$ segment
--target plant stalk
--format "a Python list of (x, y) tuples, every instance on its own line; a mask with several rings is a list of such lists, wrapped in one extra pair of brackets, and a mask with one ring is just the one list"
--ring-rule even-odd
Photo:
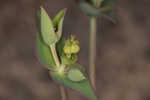
[(97, 25), (96, 21), (96, 17), (91, 17), (90, 20), (90, 49), (89, 54), (90, 58), (89, 59), (89, 63), (90, 69), (89, 67), (90, 73), (90, 77), (92, 85), (94, 88), (95, 89), (96, 89), (95, 76), (96, 78), (95, 71), (95, 62), (96, 58), (95, 60), (96, 56), (96, 33), (97, 27), (96, 23)]
[(54, 60), (55, 60), (55, 63), (58, 68), (60, 67), (60, 62), (56, 51), (56, 47), (55, 44), (54, 44), (50, 45), (50, 46)]
[[(90, 47), (89, 56), (90, 56), (89, 60), (89, 64), (90, 68), (89, 67), (90, 73), (90, 77), (92, 85), (96, 91), (96, 79), (95, 81), (96, 77), (95, 73), (96, 74), (95, 68), (96, 54), (96, 39), (97, 25), (97, 18), (95, 17), (91, 17), (90, 20)], [(92, 0), (93, 4), (97, 7), (99, 7), (103, 1), (104, 0)]]
[[(50, 48), (52, 52), (53, 57), (55, 61), (57, 67), (60, 68), (60, 63), (56, 50), (56, 45), (54, 44), (49, 46), (51, 47)], [(61, 99), (63, 100), (67, 100), (67, 96), (65, 90), (66, 89), (62, 86), (60, 86)]]
[(65, 90), (63, 86), (60, 86), (61, 98), (63, 100), (67, 100), (67, 96)]

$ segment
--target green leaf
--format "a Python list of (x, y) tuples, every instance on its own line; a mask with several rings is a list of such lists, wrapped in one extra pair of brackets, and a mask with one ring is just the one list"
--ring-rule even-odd
[(61, 57), (63, 54), (63, 48), (65, 44), (65, 39), (66, 38), (62, 37), (60, 39), (56, 44), (56, 50), (61, 63), (62, 63), (61, 58)]
[(83, 73), (79, 70), (74, 68), (72, 69), (70, 69), (67, 75), (67, 77), (71, 80), (75, 82), (79, 82), (87, 78), (82, 74)]
[(100, 8), (101, 13), (105, 14), (109, 16), (114, 20), (116, 20), (115, 11), (114, 5), (116, 4), (116, 0), (104, 0), (102, 3), (101, 7)]
[[(49, 47), (44, 41), (41, 35), (41, 26), (40, 28), (41, 22), (41, 15), (39, 11), (37, 14), (37, 20), (38, 28), (37, 41), (36, 46), (37, 44), (37, 51), (38, 57), (39, 57), (41, 62), (48, 68), (52, 68), (56, 66), (56, 65), (53, 58), (51, 51)], [(56, 44), (56, 49), (58, 54), (59, 60), (61, 56), (62, 56), (64, 44), (65, 42), (65, 40), (62, 36), (61, 38)]]
[(113, 22), (116, 22), (115, 10), (114, 5), (116, 4), (116, 0), (102, 0), (99, 8), (92, 5), (91, 2), (92, 1), (80, 1), (79, 4), (80, 7), (83, 12), (88, 16), (90, 16), (103, 17)]
[(104, 0), (102, 3), (101, 7), (100, 8), (101, 12), (107, 14), (114, 12), (114, 5), (116, 4), (116, 0)]
[(57, 28), (59, 23), (60, 23), (60, 20), (64, 19), (65, 14), (67, 9), (66, 8), (62, 10), (54, 17), (53, 22), (54, 27)]
[(40, 12), (37, 13), (37, 17), (38, 31), (36, 44), (37, 50), (37, 54), (39, 58), (42, 63), (43, 64), (49, 69), (53, 68), (57, 65), (55, 65), (55, 61), (54, 60), (50, 49), (48, 45), (44, 42), (42, 37), (41, 34), (41, 26), (40, 28), (41, 22), (41, 16)]
[(72, 89), (79, 92), (80, 93), (88, 97), (92, 100), (98, 100), (95, 94), (94, 93), (94, 92), (91, 86), (86, 74), (85, 73), (84, 69), (79, 65), (77, 64), (73, 64), (72, 67), (76, 68), (82, 72), (86, 78), (86, 79), (83, 80), (79, 82), (75, 82), (70, 80), (65, 73), (65, 75), (60, 74), (56, 72), (50, 71), (50, 73), (52, 76), (56, 81), (56, 82), (60, 83), (60, 84)]
[(55, 31), (57, 35), (58, 41), (60, 39), (62, 34), (63, 22), (65, 14), (67, 9), (66, 8), (62, 10), (54, 17), (53, 22), (53, 23), (55, 30)]
[(80, 2), (79, 5), (81, 9), (86, 15), (91, 16), (101, 16), (100, 10), (96, 8), (87, 2)]
[(49, 46), (44, 43), (41, 36), (40, 32), (38, 32), (37, 39), (37, 54), (40, 59), (41, 62), (49, 69), (53, 68), (57, 65), (55, 65), (55, 61), (54, 60), (50, 49)]
[(44, 9), (44, 8), (41, 7), (41, 32), (44, 42), (48, 45), (50, 45), (56, 43), (58, 39), (57, 38), (56, 34), (55, 33), (54, 27), (52, 21)]

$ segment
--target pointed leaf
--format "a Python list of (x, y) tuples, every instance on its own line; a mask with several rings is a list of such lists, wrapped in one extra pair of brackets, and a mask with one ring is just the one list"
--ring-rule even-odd
[[(40, 59), (40, 60), (46, 67), (51, 68), (55, 67), (56, 65), (53, 58), (51, 51), (48, 45), (44, 42), (42, 37), (41, 34), (41, 26), (40, 28), (41, 22), (41, 15), (39, 11), (37, 14), (37, 20), (38, 28), (37, 41), (36, 46), (37, 44), (37, 53)], [(65, 41), (65, 40), (62, 36), (61, 38), (56, 44), (56, 49), (58, 54), (59, 60), (61, 55), (62, 56), (63, 49)]]
[(62, 10), (54, 17), (53, 22), (53, 23), (55, 30), (55, 31), (57, 35), (58, 41), (60, 39), (62, 34), (63, 22), (66, 11), (66, 8)]
[(98, 8), (92, 5), (91, 2), (91, 1), (86, 2), (84, 1), (79, 2), (79, 5), (81, 9), (86, 15), (90, 16), (103, 17), (113, 22), (114, 24), (116, 21), (115, 10), (114, 6), (116, 2), (116, 0), (102, 0), (101, 3), (100, 8)]
[(41, 7), (41, 32), (44, 42), (48, 45), (50, 45), (57, 42), (57, 37), (55, 33), (52, 21), (44, 9), (44, 8)]
[(114, 5), (116, 4), (116, 0), (104, 0), (101, 5), (100, 9), (102, 13), (108, 14), (114, 12)]
[(65, 15), (67, 9), (66, 8), (62, 10), (54, 17), (53, 22), (54, 27), (57, 28), (59, 23), (60, 23), (60, 20), (63, 19), (63, 18)]
[(88, 97), (92, 100), (97, 100), (97, 99), (96, 95), (95, 95), (93, 90), (88, 79), (86, 74), (85, 73), (84, 69), (79, 65), (77, 64), (73, 64), (75, 65), (71, 65), (75, 68), (79, 68), (77, 69), (79, 70), (83, 73), (86, 78), (86, 79), (83, 80), (79, 82), (75, 82), (70, 80), (66, 75), (58, 74), (57, 72), (53, 72), (51, 71), (50, 73), (52, 76), (56, 81), (56, 82), (60, 83), (60, 84), (72, 89), (79, 92), (80, 93)]
[(54, 68), (55, 66), (55, 62), (52, 55), (51, 51), (48, 45), (46, 45), (42, 39), (40, 32), (38, 32), (37, 39), (37, 54), (40, 59), (41, 62), (49, 69), (50, 68)]
[(37, 13), (37, 17), (38, 31), (36, 44), (37, 50), (37, 54), (39, 58), (43, 65), (44, 64), (48, 69), (51, 68), (52, 68), (56, 66), (55, 63), (55, 62), (52, 55), (51, 51), (48, 45), (44, 42), (42, 37), (41, 34), (41, 26), (40, 28), (41, 22), (41, 16), (40, 12)]
[(79, 4), (80, 8), (86, 15), (91, 16), (100, 16), (101, 15), (100, 10), (96, 8), (87, 2), (80, 2)]

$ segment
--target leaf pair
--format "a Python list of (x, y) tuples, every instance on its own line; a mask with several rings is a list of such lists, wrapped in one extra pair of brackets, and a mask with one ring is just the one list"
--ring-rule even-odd
[(39, 14), (38, 12), (38, 27), (39, 31), (37, 37), (37, 53), (39, 57), (41, 62), (49, 69), (49, 72), (56, 81), (57, 82), (60, 84), (70, 88), (79, 92), (87, 96), (93, 100), (97, 100), (97, 97), (96, 97), (85, 72), (83, 67), (81, 65), (77, 64), (73, 64), (69, 66), (70, 68), (70, 70), (64, 74), (60, 74), (56, 71), (51, 69), (55, 69), (56, 68), (56, 64), (54, 59), (50, 48), (49, 45), (55, 44), (56, 46), (57, 55), (58, 55), (60, 62), (61, 62), (62, 55), (64, 44), (65, 39), (61, 36), (64, 17), (66, 10), (66, 9), (61, 10), (55, 17), (52, 22), (45, 10), (41, 7), (41, 10)]
[(44, 9), (41, 7), (41, 12), (40, 12), (42, 16), (41, 17), (41, 32), (44, 42), (48, 45), (54, 44), (59, 41), (60, 37), (61, 39), (62, 32), (62, 28), (63, 24), (64, 16), (66, 10), (64, 10), (60, 11), (56, 17), (55, 17), (53, 21), (52, 21)]
[[(98, 7), (96, 7), (91, 3), (91, 0), (89, 1), (88, 2), (86, 1), (81, 0), (81, 2), (79, 2), (79, 5), (81, 9), (86, 15), (91, 16), (103, 17), (108, 19), (114, 22), (116, 19), (115, 20), (115, 15), (114, 10), (115, 10), (114, 6), (116, 2), (116, 0), (102, 0), (100, 6)], [(93, 2), (95, 0), (92, 0)]]
[[(55, 61), (54, 61), (51, 50), (50, 49), (49, 45), (51, 45), (57, 42), (61, 42), (62, 43), (57, 43), (60, 45), (56, 45), (58, 49), (61, 49), (61, 46), (64, 40), (62, 39), (61, 38), (63, 23), (64, 17), (66, 10), (66, 9), (61, 10), (54, 18), (54, 20), (52, 21), (44, 9), (43, 10), (42, 6), (40, 12), (37, 13), (38, 21), (38, 27), (37, 44), (37, 53), (41, 61), (48, 69), (52, 69), (56, 67)], [(62, 41), (59, 41), (60, 40)]]

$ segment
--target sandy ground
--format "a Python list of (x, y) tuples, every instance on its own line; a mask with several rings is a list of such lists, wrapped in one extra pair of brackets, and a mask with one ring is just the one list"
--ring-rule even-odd
[[(149, 12), (150, 8), (150, 0), (118, 0), (117, 12), (118, 20), (117, 24), (113, 24), (108, 21), (104, 19), (98, 19), (97, 48), (97, 58), (96, 63), (97, 79), (96, 77), (97, 85), (97, 94), (101, 100), (150, 100), (150, 57), (150, 16)], [(42, 66), (41, 66), (36, 58), (35, 46), (35, 42), (37, 30), (36, 23), (36, 12), (40, 5), (40, 0), (0, 0), (0, 100), (60, 100), (59, 87), (49, 78), (48, 71)], [(81, 50), (79, 56), (79, 62), (87, 68), (88, 68), (88, 60), (89, 22), (89, 17), (83, 15), (79, 8), (73, 0), (43, 0), (44, 7), (46, 8), (49, 14), (52, 18), (61, 8), (68, 8), (67, 14), (65, 18), (64, 27), (64, 33), (67, 37), (72, 33), (76, 34), (81, 43)], [(68, 96), (68, 100), (87, 100), (86, 98), (75, 92), (67, 89)]]

